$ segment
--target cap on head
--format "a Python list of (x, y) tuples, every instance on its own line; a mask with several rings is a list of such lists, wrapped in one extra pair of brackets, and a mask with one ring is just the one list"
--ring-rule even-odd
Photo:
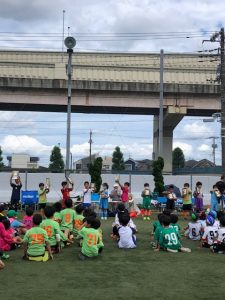
[(9, 218), (17, 216), (19, 214), (14, 210), (9, 210), (7, 214), (7, 215)]
[(213, 217), (215, 220), (217, 217), (217, 212), (213, 210), (211, 211), (209, 211), (208, 215)]
[(192, 213), (191, 216), (192, 220), (197, 220), (198, 217), (196, 213)]
[(214, 224), (215, 220), (211, 215), (208, 215), (206, 221), (207, 224), (212, 226)]

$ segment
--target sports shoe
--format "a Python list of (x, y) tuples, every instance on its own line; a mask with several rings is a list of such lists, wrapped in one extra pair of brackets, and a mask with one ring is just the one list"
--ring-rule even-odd
[(9, 259), (10, 257), (11, 256), (5, 253), (4, 252), (1, 258), (2, 259)]
[(191, 249), (189, 248), (181, 247), (180, 250), (182, 252), (190, 253), (191, 251)]
[(173, 253), (178, 253), (178, 250), (171, 249), (167, 248), (167, 251)]
[(84, 261), (86, 258), (82, 253), (78, 253), (80, 254), (78, 255), (80, 260)]

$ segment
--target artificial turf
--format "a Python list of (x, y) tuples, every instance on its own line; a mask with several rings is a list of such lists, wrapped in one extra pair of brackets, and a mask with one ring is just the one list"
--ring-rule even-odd
[[(92, 260), (80, 261), (78, 258), (79, 248), (75, 243), (64, 250), (59, 254), (54, 256), (54, 260), (46, 262), (32, 262), (21, 260), (23, 249), (18, 249), (10, 253), (11, 257), (6, 262), (6, 268), (0, 272), (0, 299), (4, 300), (25, 299), (33, 300), (40, 299), (60, 299), (64, 300), (73, 299), (150, 299), (225, 299), (225, 285), (224, 281), (225, 269), (225, 255), (215, 254), (210, 253), (208, 249), (198, 249), (199, 243), (190, 241), (183, 237), (182, 242), (183, 246), (191, 248), (193, 253), (179, 253), (155, 252), (150, 248), (149, 234), (151, 230), (151, 222), (144, 221), (140, 218), (134, 219), (138, 229), (137, 239), (138, 245), (136, 249), (121, 250), (116, 247), (115, 241), (110, 239), (111, 224), (114, 219), (110, 218), (106, 221), (102, 221), (105, 248), (101, 256)], [(184, 227), (187, 222), (178, 222)]]

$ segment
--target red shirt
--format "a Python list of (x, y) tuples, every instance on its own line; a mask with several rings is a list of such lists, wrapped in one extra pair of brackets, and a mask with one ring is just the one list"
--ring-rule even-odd
[(65, 208), (65, 200), (69, 198), (70, 198), (70, 193), (72, 190), (72, 188), (64, 188), (66, 189), (61, 189), (62, 195), (63, 195), (62, 204), (62, 208)]
[(127, 202), (129, 199), (129, 187), (125, 186), (124, 186), (121, 188), (122, 192), (121, 198), (122, 202)]

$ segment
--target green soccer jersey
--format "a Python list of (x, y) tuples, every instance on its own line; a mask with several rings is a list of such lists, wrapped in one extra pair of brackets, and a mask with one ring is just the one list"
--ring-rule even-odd
[(61, 222), (61, 213), (59, 212), (55, 212), (54, 215), (54, 220), (58, 222), (58, 223)]
[(83, 222), (84, 216), (81, 214), (76, 214), (74, 220), (74, 229), (73, 231), (75, 235), (77, 234), (80, 229), (80, 228), (83, 224)]
[(158, 221), (154, 221), (153, 224), (153, 232), (155, 232), (156, 228), (159, 226), (161, 226), (160, 222)]
[(47, 243), (48, 241), (48, 237), (46, 232), (43, 228), (37, 227), (32, 227), (31, 229), (27, 231), (23, 239), (23, 242), (27, 242), (28, 244), (28, 248), (27, 252), (29, 256), (40, 256), (44, 254), (45, 252), (46, 241)]
[(178, 235), (176, 231), (176, 229), (171, 226), (172, 227), (162, 228), (162, 230), (160, 236), (159, 243), (161, 248), (162, 247), (164, 249), (168, 249), (177, 250), (181, 248), (181, 244), (180, 244)]
[(161, 224), (159, 223), (154, 232), (154, 240), (157, 242), (159, 242), (160, 235), (162, 231), (163, 228)]
[(171, 224), (172, 227), (175, 228), (176, 232), (178, 233), (179, 239), (180, 237), (180, 232), (181, 228), (179, 224), (175, 223), (177, 224)]
[(57, 243), (56, 234), (59, 234), (60, 236), (60, 240), (64, 241), (68, 240), (67, 239), (62, 231), (61, 231), (58, 223), (52, 219), (47, 219), (41, 222), (40, 227), (44, 229), (47, 233), (50, 245), (51, 246), (55, 246)]
[(100, 240), (99, 231), (97, 230), (96, 229), (83, 227), (78, 233), (81, 237), (83, 237), (82, 249), (81, 250), (82, 254), (89, 257), (93, 257), (98, 255), (98, 250), (100, 246), (101, 241)]
[(61, 230), (65, 230), (68, 229), (72, 231), (74, 226), (75, 212), (72, 208), (65, 208), (67, 209), (63, 209), (60, 213), (62, 222), (61, 220)]

